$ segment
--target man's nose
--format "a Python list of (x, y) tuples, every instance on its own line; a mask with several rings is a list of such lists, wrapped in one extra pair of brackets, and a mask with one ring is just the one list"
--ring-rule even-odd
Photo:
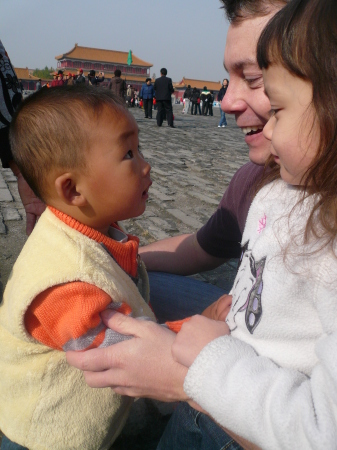
[(243, 98), (242, 91), (239, 84), (234, 81), (229, 83), (226, 93), (221, 103), (221, 108), (225, 113), (232, 114), (242, 111), (246, 108), (246, 103)]

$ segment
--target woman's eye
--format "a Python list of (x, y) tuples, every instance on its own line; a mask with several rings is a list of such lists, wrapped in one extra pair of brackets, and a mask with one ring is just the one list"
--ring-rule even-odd
[(126, 155), (125, 158), (128, 159), (132, 159), (134, 155), (133, 156), (133, 151), (131, 150), (129, 150)]

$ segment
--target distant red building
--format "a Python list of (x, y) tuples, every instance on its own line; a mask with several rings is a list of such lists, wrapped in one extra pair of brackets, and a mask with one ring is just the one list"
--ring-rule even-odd
[(140, 89), (146, 78), (150, 76), (150, 69), (153, 65), (143, 60), (132, 54), (132, 65), (127, 65), (128, 52), (93, 48), (80, 46), (76, 43), (72, 50), (55, 57), (57, 61), (57, 68), (62, 69), (65, 73), (70, 72), (74, 73), (82, 67), (85, 77), (90, 70), (95, 70), (97, 74), (102, 71), (107, 81), (103, 85), (108, 83), (114, 75), (114, 70), (119, 69), (122, 73), (121, 78), (125, 79), (127, 84), (132, 85), (135, 89)]
[[(14, 68), (18, 80), (21, 80), (24, 88), (24, 90), (35, 90), (36, 88), (36, 84), (39, 78), (32, 75), (30, 70), (27, 68)], [(46, 83), (41, 83), (44, 84)]]

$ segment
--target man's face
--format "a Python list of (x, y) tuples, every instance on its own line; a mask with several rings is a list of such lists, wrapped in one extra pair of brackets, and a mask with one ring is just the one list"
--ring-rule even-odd
[(249, 148), (249, 157), (251, 161), (257, 164), (264, 164), (270, 153), (270, 142), (264, 136), (262, 132), (264, 126), (269, 119), (270, 103), (264, 91), (262, 72), (257, 63), (256, 58), (256, 49), (258, 39), (263, 29), (269, 20), (278, 10), (274, 9), (268, 16), (252, 18), (247, 19), (236, 25), (230, 25), (227, 36), (224, 59), (224, 65), (230, 76), (230, 82), (225, 96), (222, 101), (221, 108), (227, 113), (234, 114), (236, 119), (237, 124), (242, 130), (245, 136), (245, 141)]

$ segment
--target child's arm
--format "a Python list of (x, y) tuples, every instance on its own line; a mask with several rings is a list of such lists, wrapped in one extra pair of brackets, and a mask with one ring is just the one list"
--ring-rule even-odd
[(41, 293), (33, 300), (25, 315), (25, 326), (28, 333), (41, 343), (58, 350), (82, 350), (109, 345), (129, 338), (106, 328), (101, 319), (100, 313), (109, 307), (127, 315), (131, 314), (131, 308), (125, 303), (113, 303), (111, 297), (96, 286), (83, 282), (77, 281), (52, 287)]
[[(184, 392), (222, 426), (227, 428), (251, 442), (264, 448), (310, 448), (314, 449), (329, 448), (336, 448), (337, 435), (337, 332), (326, 334), (316, 344), (317, 363), (309, 377), (299, 371), (280, 367), (267, 357), (259, 356), (251, 346), (231, 336), (224, 336), (214, 340), (204, 347), (192, 364), (193, 355), (190, 359), (186, 358), (189, 344), (195, 354), (198, 350), (191, 339), (189, 343), (182, 342), (183, 331), (189, 327), (189, 333), (194, 333), (194, 337), (202, 347), (201, 336), (201, 324), (193, 324), (192, 319), (177, 336), (172, 348), (176, 361), (190, 367), (184, 382)], [(206, 328), (204, 324), (202, 330)]]
[(209, 319), (200, 315), (194, 316), (182, 326), (172, 346), (172, 354), (175, 360), (186, 367), (190, 367), (203, 348), (209, 343), (218, 337), (230, 334), (229, 326), (225, 322), (212, 320)]

